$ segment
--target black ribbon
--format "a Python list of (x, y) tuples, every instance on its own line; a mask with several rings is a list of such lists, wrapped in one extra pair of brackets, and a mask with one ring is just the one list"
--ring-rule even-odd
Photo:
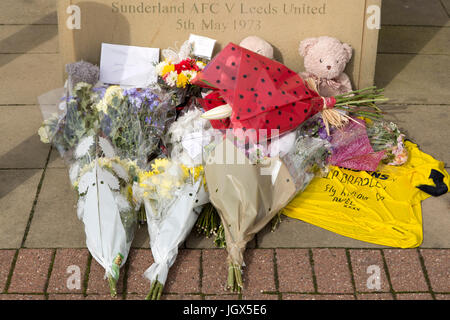
[(424, 185), (424, 184), (417, 186), (417, 188), (426, 193), (432, 196), (437, 197), (447, 193), (448, 192), (448, 188), (446, 184), (444, 183), (443, 178), (444, 180), (444, 175), (440, 172), (434, 169), (432, 169), (430, 174), (429, 179), (432, 179), (435, 185), (436, 186), (428, 185)]

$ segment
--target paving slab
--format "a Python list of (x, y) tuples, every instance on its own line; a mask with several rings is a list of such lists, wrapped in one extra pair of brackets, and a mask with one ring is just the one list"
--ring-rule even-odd
[(47, 169), (32, 221), (29, 233), (26, 241), (25, 246), (29, 248), (85, 248), (85, 241), (84, 226), (82, 222), (78, 220), (76, 207), (77, 201), (75, 192), (71, 186), (67, 170), (63, 169)]
[(432, 27), (399, 26), (398, 26), (384, 26), (380, 29), (378, 51), (380, 53), (403, 53), (435, 54), (448, 55), (450, 51), (450, 28)]
[(289, 218), (291, 217), (282, 216), (282, 221), (276, 230), (272, 233), (270, 226), (266, 226), (261, 232), (257, 234), (257, 244), (259, 248), (315, 248), (330, 247), (353, 248), (385, 248), (385, 247), (345, 237), (297, 219)]
[(0, 106), (0, 168), (44, 168), (50, 148), (50, 146), (41, 142), (37, 132), (42, 122), (42, 116), (37, 106)]
[(69, 170), (69, 168), (61, 157), (58, 151), (54, 148), (52, 148), (50, 156), (47, 167), (50, 168), (56, 168)]
[(439, 26), (449, 26), (449, 19), (446, 11), (439, 0), (389, 0), (387, 1), (383, 1), (382, 6), (382, 17), (381, 19), (382, 25), (416, 25)]
[(36, 194), (37, 189), (43, 172), (43, 170), (0, 170), (0, 248), (19, 248), (21, 244)]
[(436, 198), (432, 197), (427, 199), (422, 202), (422, 214), (423, 220), (424, 240), (420, 247), (423, 248), (450, 248), (450, 192), (444, 195)]
[(428, 287), (422, 269), (418, 253), (416, 249), (388, 249), (383, 251), (392, 285), (393, 290), (401, 292), (407, 292), (428, 291)]
[(45, 289), (48, 276), (49, 268), (51, 264), (54, 250), (50, 249), (21, 249), (18, 255), (8, 292), (11, 293), (43, 293)]
[(62, 75), (59, 62), (60, 58), (58, 54), (0, 54), (0, 87), (0, 105), (11, 104), (15, 105), (20, 104), (27, 104), (29, 105), (38, 103), (37, 97), (50, 91), (59, 88), (63, 86)]
[(450, 69), (450, 55), (426, 55), (404, 54), (378, 54), (376, 63), (375, 84), (380, 88), (386, 88), (385, 95), (390, 99), (389, 103), (430, 104), (447, 104), (450, 99), (450, 92), (448, 85), (450, 81), (450, 73), (446, 71)]
[(9, 25), (0, 25), (0, 53), (56, 53), (59, 51), (58, 42), (58, 27), (55, 25), (27, 25), (23, 26)]
[[(187, 238), (185, 243), (186, 247), (186, 248), (195, 249), (200, 249), (217, 248), (214, 243), (214, 237), (212, 236), (209, 238), (203, 235), (198, 233), (194, 226), (194, 228)], [(249, 243), (248, 242), (246, 248), (255, 248), (256, 246), (256, 241), (254, 237)]]
[(406, 138), (411, 140), (416, 143), (422, 151), (431, 155), (436, 159), (445, 162), (448, 167), (450, 164), (450, 133), (448, 129), (450, 122), (450, 105), (399, 105), (395, 106), (389, 105), (383, 105), (382, 108), (385, 113), (385, 119), (396, 123), (402, 131), (406, 134)]
[(0, 20), (0, 24), (57, 24), (56, 1), (58, 0), (1, 0)]
[(424, 249), (420, 250), (421, 257), (423, 257), (425, 268), (427, 272), (431, 287), (434, 292), (450, 292), (450, 250), (432, 249)]

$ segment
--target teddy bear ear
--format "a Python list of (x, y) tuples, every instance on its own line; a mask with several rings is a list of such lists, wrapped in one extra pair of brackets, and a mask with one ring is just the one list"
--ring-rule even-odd
[(305, 57), (310, 49), (318, 42), (318, 39), (316, 38), (307, 38), (300, 42), (299, 48), (299, 52), (301, 56)]
[(345, 43), (344, 42), (343, 47), (345, 52), (347, 56), (347, 62), (349, 62), (351, 60), (352, 56), (353, 49), (352, 48), (349, 44)]

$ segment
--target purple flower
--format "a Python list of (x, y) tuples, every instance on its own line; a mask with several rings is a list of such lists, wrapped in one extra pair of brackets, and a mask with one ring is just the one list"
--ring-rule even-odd
[(319, 137), (324, 140), (328, 138), (328, 134), (327, 133), (326, 128), (321, 126), (318, 130)]

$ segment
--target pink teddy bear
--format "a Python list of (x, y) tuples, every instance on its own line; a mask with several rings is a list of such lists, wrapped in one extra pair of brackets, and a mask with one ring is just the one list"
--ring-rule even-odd
[(300, 42), (299, 51), (300, 55), (304, 57), (304, 64), (306, 71), (299, 74), (303, 79), (314, 78), (318, 87), (320, 94), (325, 97), (335, 96), (352, 91), (352, 86), (348, 75), (344, 73), (345, 66), (350, 60), (352, 56), (352, 49), (350, 45), (345, 43), (341, 43), (338, 39), (326, 36), (315, 38), (308, 38)]

